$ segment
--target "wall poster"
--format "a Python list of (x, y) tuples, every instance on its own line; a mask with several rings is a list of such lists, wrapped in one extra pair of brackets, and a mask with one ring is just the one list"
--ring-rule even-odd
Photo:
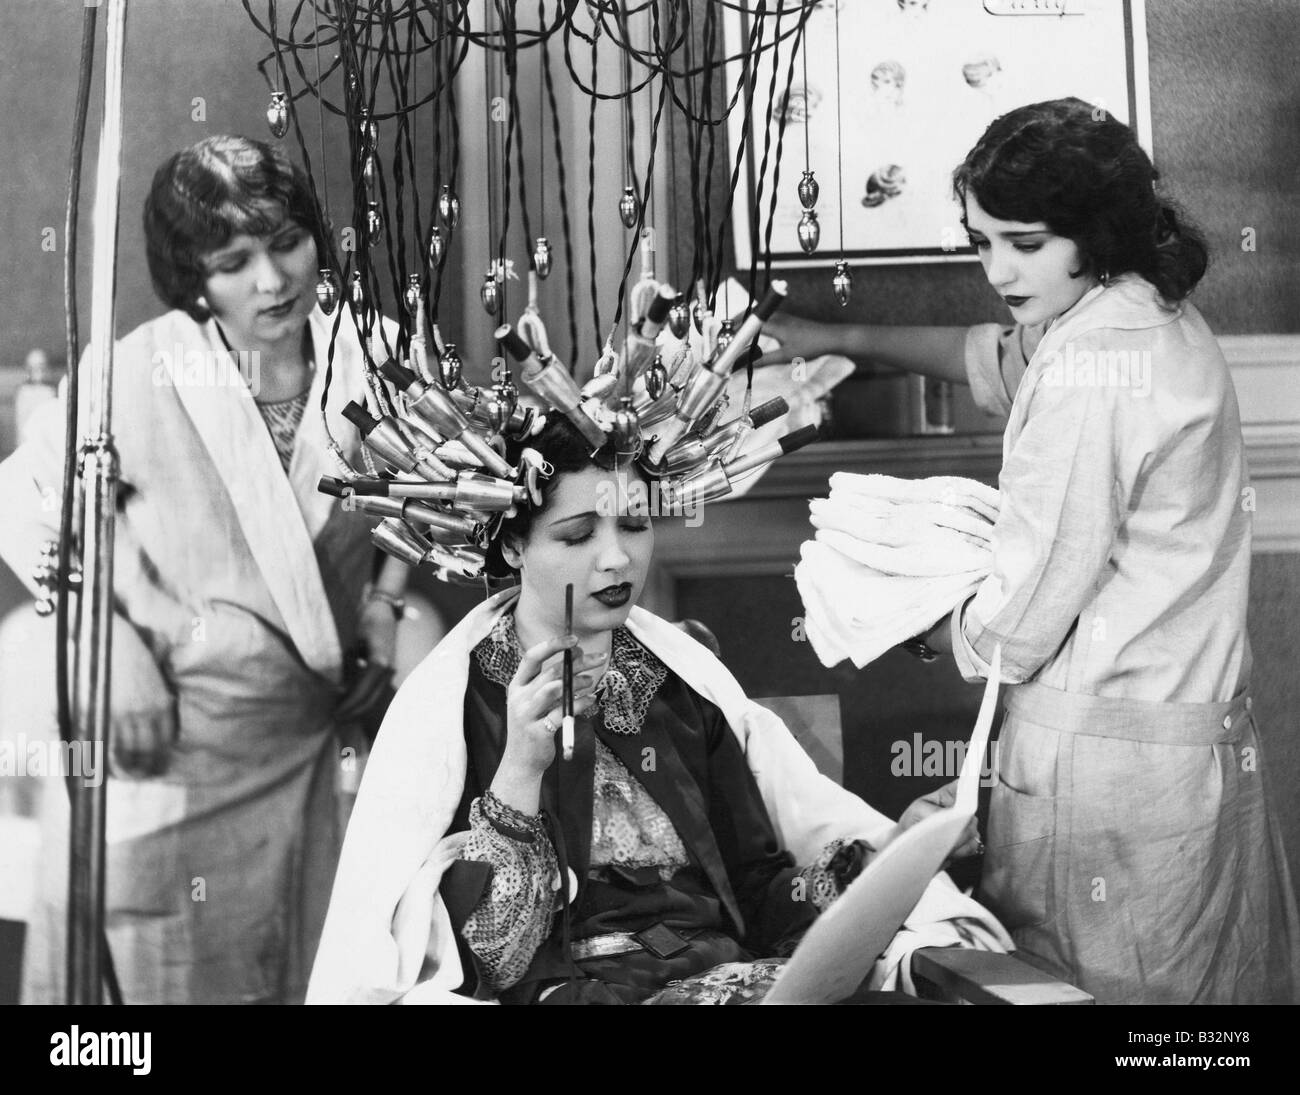
[[(1151, 151), (1144, 0), (827, 0), (809, 15), (803, 47), (791, 73), (792, 36), (760, 54), (751, 120), (751, 138), (732, 216), (738, 267), (748, 267), (754, 250), (762, 261), (769, 216), (771, 220), (771, 257), (775, 266), (825, 265), (840, 256), (840, 176), (843, 180), (843, 255), (853, 264), (973, 260), (951, 192), (951, 173), (993, 119), (1018, 105), (1067, 96), (1083, 98), (1135, 127), (1144, 146)], [(811, 256), (801, 249), (796, 231), (802, 210), (796, 189), (806, 161), (819, 183), (820, 246)], [(725, 28), (727, 56), (741, 53), (752, 30), (747, 12), (729, 9)], [(772, 114), (771, 144), (754, 226), (753, 220), (769, 107)], [(778, 123), (786, 118), (775, 210), (771, 204)], [(733, 164), (744, 120), (743, 101), (733, 113), (729, 137)], [(741, 62), (728, 65), (728, 85), (734, 89), (742, 76)], [(797, 26), (798, 9), (780, 21), (781, 34)], [(839, 98), (836, 94), (836, 23), (838, 9)], [(781, 2), (766, 0), (769, 16)]]

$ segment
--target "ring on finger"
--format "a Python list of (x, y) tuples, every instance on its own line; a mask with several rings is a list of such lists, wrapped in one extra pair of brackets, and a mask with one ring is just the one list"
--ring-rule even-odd
[(543, 721), (543, 726), (548, 732), (553, 735), (557, 732), (558, 728), (550, 717), (551, 716), (546, 716)]

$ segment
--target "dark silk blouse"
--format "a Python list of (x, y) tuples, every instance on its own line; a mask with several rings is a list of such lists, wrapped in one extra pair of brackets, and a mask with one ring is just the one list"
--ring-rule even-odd
[[(651, 701), (639, 733), (621, 734), (609, 731), (601, 714), (577, 720), (573, 760), (555, 760), (542, 781), (541, 808), (562, 874), (577, 879), (577, 894), (565, 917), (559, 898), (551, 929), (521, 980), (500, 994), (503, 1002), (531, 1002), (548, 986), (573, 979), (547, 1000), (629, 1002), (649, 996), (669, 981), (689, 977), (722, 963), (785, 952), (818, 913), (792, 857), (780, 848), (761, 795), (738, 742), (719, 709), (669, 672)], [(667, 814), (684, 845), (690, 862), (665, 881), (654, 867), (591, 867), (596, 742), (599, 738)], [(487, 677), (472, 656), (464, 703), (469, 770), (452, 831), (470, 829), (470, 806), (490, 786), (505, 745), (506, 688)], [(638, 932), (664, 924), (690, 943), (680, 954), (660, 958), (648, 950), (574, 962), (566, 942), (614, 932)], [(466, 919), (490, 893), (491, 863), (457, 861), (441, 888), (459, 938)], [(462, 940), (462, 960), (469, 975), (464, 990), (487, 996), (483, 967)]]

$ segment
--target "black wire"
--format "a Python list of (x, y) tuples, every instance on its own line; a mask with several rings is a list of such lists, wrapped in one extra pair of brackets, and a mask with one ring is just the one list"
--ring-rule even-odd
[[(595, 93), (598, 77), (598, 40), (595, 36), (591, 39), (592, 85), (588, 122), (588, 183), (587, 224), (589, 247), (590, 277), (590, 294), (594, 323), (596, 352), (597, 358), (603, 351), (602, 327), (600, 317), (597, 283), (597, 260), (595, 236), (595, 123), (598, 98)], [(576, 356), (569, 368), (578, 368)], [(568, 52), (566, 47), (566, 63), (568, 58)]]
[[(783, 145), (789, 114), (788, 106), (794, 75), (796, 59), (803, 53), (806, 72), (806, 55), (803, 31), (808, 17), (806, 12), (801, 20), (800, 31), (794, 42), (787, 74), (785, 100), (788, 109), (782, 110), (778, 123), (778, 135), (773, 174), (773, 183), (764, 238), (764, 292), (770, 286), (771, 278), (772, 255), (771, 244), (777, 209), (782, 162)], [(751, 281), (751, 301), (754, 295)], [(805, 119), (805, 138), (807, 133), (807, 123)]]
[[(707, 242), (707, 234), (703, 229), (703, 214), (700, 193), (700, 150), (703, 139), (703, 126), (696, 122), (693, 109), (684, 109), (682, 113), (686, 131), (687, 151), (690, 167), (690, 193), (692, 212), (692, 255), (690, 279), (690, 287), (694, 286), (702, 271), (701, 244)], [(695, 94), (693, 76), (685, 80), (687, 101), (693, 108)], [(685, 46), (688, 68), (690, 65), (690, 55), (693, 51), (694, 33), (691, 29), (686, 37)], [(689, 7), (687, 10), (687, 21), (691, 19)], [(688, 287), (687, 296), (692, 291)]]
[[(384, 251), (396, 301), (401, 302), (404, 286), (398, 264), (398, 254), (402, 251), (400, 231), (400, 182), (395, 179), (394, 184), (398, 189), (397, 201), (389, 205), (386, 174), (376, 148), (376, 171), (385, 244)], [(374, 106), (377, 96), (381, 67), (388, 52), (383, 45), (390, 33), (393, 23), (393, 7), (386, 6), (379, 30), (381, 47), (377, 50), (370, 84), (370, 118), (374, 125)], [(368, 315), (371, 320), (368, 332), (376, 330), (386, 355), (390, 357), (396, 356), (395, 348), (389, 344), (386, 325), (375, 320), (383, 314), (383, 298), (378, 277), (371, 272), (375, 290)], [(393, 235), (394, 219), (398, 219), (398, 246), (394, 248)], [(387, 216), (387, 211), (395, 206), (398, 212), (398, 218)], [(369, 238), (365, 244), (369, 251)], [(380, 392), (384, 391), (381, 383)]]
[[(516, 136), (522, 141), (522, 130), (518, 130), (518, 104), (515, 73), (516, 61), (514, 48), (508, 48), (504, 51), (502, 63), (506, 85), (508, 115), (502, 152), (503, 212), (500, 237), (497, 249), (499, 296), (497, 316), (507, 315), (507, 275), (506, 256), (508, 252), (511, 215), (511, 204), (512, 153)], [(507, 42), (513, 42), (513, 4), (507, 4), (500, 0), (495, 0), (498, 17), (503, 23)], [(527, 225), (526, 196), (522, 157), (520, 153), (519, 187), (525, 225)]]
[[(752, 307), (755, 303), (762, 199), (772, 143), (771, 118), (779, 70), (779, 49), (775, 49), (772, 56), (772, 74), (768, 85), (767, 106), (764, 128), (764, 143), (762, 156), (757, 172), (755, 191), (750, 204), (749, 225), (750, 229), (750, 266), (748, 284), (748, 295)], [(777, 0), (776, 26), (779, 31), (783, 8), (784, 0)], [(755, 80), (757, 77), (757, 66), (755, 66)]]
[(834, 11), (835, 45), (836, 54), (835, 63), (836, 111), (838, 180), (837, 184), (838, 196), (839, 246), (840, 260), (844, 258), (843, 231), (843, 213), (844, 207), (843, 192), (842, 145), (841, 102), (840, 62), (839, 11), (837, 6)]
[[(328, 202), (328, 194), (323, 198), (316, 186), (311, 157), (305, 133), (299, 117), (294, 95), (286, 94), (286, 98), (291, 128), (295, 135), (311, 195), (323, 228), (322, 234), (327, 254), (321, 257), (323, 265), (337, 271), (339, 265), (334, 245), (332, 225), (328, 223), (325, 212)], [(288, 72), (278, 47), (274, 53), (283, 88), (287, 93), (289, 85)], [(276, 27), (275, 10), (272, 6), (269, 20), (272, 28)], [(322, 142), (321, 155), (323, 173), (325, 156)], [(324, 173), (322, 180), (324, 186)], [(277, 36), (274, 41), (279, 41)]]
[[(640, 196), (638, 220), (632, 235), (632, 240), (620, 281), (614, 325), (617, 326), (622, 316), (628, 278), (640, 244), (641, 230), (644, 224), (653, 186), (654, 170), (660, 123), (667, 98), (667, 80), (661, 82), (659, 98), (651, 129), (650, 147), (645, 179), (644, 188)], [(670, 23), (675, 17), (670, 11)]]
[[(753, 103), (758, 73), (757, 66), (750, 66), (745, 92), (745, 107), (735, 161), (731, 175), (725, 207), (720, 217), (717, 235), (716, 255), (720, 257), (729, 223), (737, 185), (747, 150), (750, 144)], [(763, 16), (766, 11), (766, 0), (759, 0), (752, 36), (761, 43), (764, 23)], [(715, 302), (718, 274), (716, 269), (709, 283), (709, 305), (711, 310)], [(752, 52), (755, 57), (759, 52), (757, 48)]]
[[(540, 59), (538, 69), (538, 86), (537, 90), (539, 117), (538, 128), (539, 164), (539, 221), (541, 228), (540, 235), (546, 235), (546, 154), (545, 136), (546, 126), (545, 81)], [(544, 0), (539, 0), (539, 20), (544, 18)], [(545, 49), (541, 54), (545, 57)]]
[[(627, 49), (621, 49), (621, 58), (623, 98), (623, 119), (626, 160), (626, 185), (631, 185), (636, 192), (641, 188), (636, 168), (635, 157), (636, 125), (632, 107), (633, 99), (631, 92), (631, 56)], [(631, 39), (627, 29), (627, 11), (621, 11), (619, 17), (625, 42)], [(653, 79), (653, 70), (642, 87), (648, 87)]]
[(524, 151), (524, 133), (518, 95), (518, 67), (515, 53), (507, 53), (507, 82), (510, 110), (510, 124), (516, 160), (516, 171), (518, 182), (519, 201), (525, 248), (529, 255), (529, 264), (531, 267), (532, 237), (532, 228), (528, 208)]
[[(567, 313), (570, 341), (570, 362), (576, 362), (579, 350), (576, 299), (576, 276), (569, 208), (569, 198), (560, 125), (549, 49), (542, 47), (541, 62), (551, 122), (559, 191), (565, 264)], [(544, 0), (539, 0), (539, 11), (542, 7)]]
[[(451, 150), (450, 165), (447, 176), (447, 183), (453, 193), (457, 193), (460, 153), (460, 131), (454, 75), (458, 70), (468, 51), (468, 43), (462, 47), (461, 59), (451, 66), (446, 80), (447, 114), (451, 135), (450, 146)], [(450, 255), (450, 248), (456, 234), (455, 230), (449, 228), (438, 269), (439, 275), (434, 304), (434, 312), (436, 316), (443, 283), (443, 274)]]
[[(394, 138), (392, 168), (394, 182), (397, 244), (396, 266), (402, 273), (401, 300), (405, 300), (405, 285), (411, 269), (407, 259), (406, 207), (408, 203), (403, 200), (409, 172), (409, 184), (412, 190), (411, 208), (417, 240), (420, 233), (418, 175), (410, 142), (410, 113), (403, 108), (408, 101), (407, 92), (414, 62), (415, 20), (411, 20), (407, 28), (407, 45), (404, 51), (397, 42), (397, 26), (393, 25), (394, 48), (386, 54), (389, 81), (395, 104), (399, 107)], [(402, 307), (398, 312), (400, 320), (397, 353), (406, 356), (414, 326), (415, 314)], [(401, 59), (403, 54), (407, 60), (404, 66)]]
[[(493, 97), (496, 74), (494, 59), (485, 57), (483, 119), (488, 219), (487, 236), (487, 249), (489, 256), (488, 274), (498, 279), (498, 294), (504, 286), (504, 271), (499, 264), (501, 243), (499, 232), (500, 220), (496, 211), (500, 193), (499, 180), (500, 167), (499, 154), (493, 131)], [(493, 322), (497, 322), (500, 312), (493, 316)], [(500, 10), (494, 3), (496, 14), (500, 16)]]
[[(713, 169), (715, 157), (715, 129), (710, 127), (702, 130), (702, 137), (707, 136), (708, 149), (705, 167), (702, 176), (702, 217), (700, 226), (704, 249), (702, 272), (710, 291), (715, 283), (713, 250), (710, 237)], [(712, 103), (714, 73), (715, 23), (714, 8), (710, 6), (706, 9), (703, 36), (704, 65), (702, 99), (702, 111), (706, 117)]]
[[(436, 119), (445, 105), (452, 133), (452, 189), (460, 165), (454, 79), (472, 44), (508, 56), (516, 73), (518, 52), (536, 46), (542, 50), (544, 88), (550, 103), (556, 97), (547, 44), (558, 33), (564, 44), (563, 59), (573, 83), (593, 100), (588, 120), (588, 255), (594, 250), (594, 150), (590, 143), (597, 100), (621, 99), (631, 145), (636, 123), (632, 100), (657, 77), (686, 124), (684, 138), (692, 154), (693, 278), (716, 289), (729, 217), (723, 217), (715, 245), (713, 178), (719, 126), (727, 122), (742, 98), (752, 112), (753, 72), (762, 53), (801, 33), (815, 0), (784, 0), (782, 7), (801, 14), (788, 31), (779, 20), (768, 42), (767, 33), (747, 35), (730, 55), (720, 45), (719, 10), (748, 14), (748, 6), (712, 0), (705, 7), (699, 58), (692, 56), (697, 40), (692, 5), (670, 4), (674, 27), (665, 37), (657, 32), (644, 49), (631, 39), (629, 17), (647, 12), (658, 29), (660, 7), (649, 0), (627, 5), (605, 0), (591, 3), (598, 33), (587, 35), (574, 21), (576, 2), (563, 0), (549, 17), (543, 0), (539, 0), (537, 29), (520, 29), (515, 18), (503, 19), (501, 27), (480, 32), (471, 27), (469, 0), (394, 0), (390, 4), (338, 0), (336, 25), (323, 34), (315, 24), (325, 0), (297, 0), (285, 31), (270, 0), (265, 21), (252, 12), (250, 0), (240, 0), (253, 25), (268, 38), (272, 52), (259, 66), (265, 76), (268, 60), (276, 65), (275, 85), (284, 87), (296, 130), (295, 100), (306, 93), (318, 95), (318, 106), (348, 118), (349, 144), (355, 154), (357, 110), (365, 102), (371, 122), (398, 119), (392, 165), (376, 179), (394, 296), (405, 296), (407, 189), (418, 206), (412, 218), (422, 252), (420, 268), (425, 268), (425, 240), (409, 116), (428, 103), (434, 108), (436, 178), (448, 178), (441, 146), (444, 134)], [(590, 82), (574, 68), (571, 36), (595, 46), (601, 33), (621, 52), (624, 77), (616, 91), (601, 91), (594, 68)], [(343, 105), (333, 104), (322, 85), (326, 72), (309, 79), (302, 54), (309, 49), (315, 59), (330, 42), (337, 45), (339, 59), (328, 68), (354, 75), (363, 93), (352, 103), (346, 85)], [(350, 259), (361, 273), (368, 299), (366, 315), (356, 317), (359, 330), (369, 331), (385, 294), (374, 257), (366, 250)], [(513, 109), (506, 137), (515, 159), (502, 169), (515, 174), (530, 257), (532, 240), (524, 173), (517, 168), (524, 158), (518, 110)], [(409, 74), (424, 55), (445, 60), (427, 94), (417, 95)], [(576, 282), (566, 193), (561, 194), (567, 289)], [(751, 72), (728, 91), (719, 78), (719, 66), (736, 61)], [(376, 110), (377, 85), (385, 66), (394, 92), (391, 111)], [(444, 247), (429, 301), (436, 319), (449, 247)], [(356, 178), (359, 159), (353, 165), (353, 225), (363, 226), (365, 217)], [(567, 310), (573, 354), (577, 358), (577, 303), (570, 292)], [(558, 111), (552, 110), (553, 142), (561, 149)], [(629, 172), (634, 190), (641, 188), (630, 146)], [(633, 81), (630, 69), (633, 60), (645, 66), (644, 78)], [(597, 351), (603, 347), (603, 324), (595, 314)], [(598, 273), (593, 270), (593, 313), (599, 300)], [(295, 69), (303, 80), (293, 92), (289, 75)], [(330, 236), (331, 264), (339, 268)], [(697, 98), (694, 82), (697, 77), (704, 81)], [(427, 224), (436, 223), (431, 201)], [(406, 52), (405, 65), (391, 55)], [(406, 344), (406, 322), (398, 346)], [(563, 176), (562, 154), (555, 170)], [(390, 188), (397, 208), (388, 202)]]
[[(428, 253), (428, 241), (437, 227), (437, 204), (442, 183), (442, 116), (444, 105), (445, 88), (443, 84), (445, 77), (443, 65), (446, 51), (445, 37), (438, 35), (439, 48), (434, 51), (432, 64), (434, 88), (440, 89), (440, 95), (433, 98), (432, 127), (432, 176), (434, 183), (430, 190), (428, 219), (429, 229), (427, 236), (421, 238), (421, 245), (425, 248), (430, 282), (430, 320), (437, 323), (436, 307), (437, 290), (432, 283), (435, 278), (440, 279), (440, 266), (435, 268), (431, 257)], [(435, 21), (440, 23), (441, 15), (439, 11), (435, 16)]]
[[(473, 44), (494, 52), (505, 52), (510, 47), (502, 33), (475, 32), (470, 24), (467, 0), (440, 5), (437, 0), (408, 1), (384, 7), (383, 18), (411, 20), (425, 44), (415, 50), (418, 55), (436, 48), (436, 39), (425, 35), (418, 22), (421, 8), (440, 18), (443, 6), (459, 9), (449, 32), (462, 43), (462, 54)], [(619, 35), (617, 16), (612, 24), (608, 18), (610, 11), (619, 12), (617, 4), (606, 2), (598, 5), (600, 31), (631, 57), (648, 68), (664, 72), (674, 81), (701, 72), (690, 67), (679, 70), (668, 63), (678, 45), (673, 41), (654, 54), (643, 52)], [(589, 43), (593, 40), (571, 21), (576, 4), (571, 1), (558, 4), (555, 22), (536, 30), (518, 29), (516, 49), (542, 46), (558, 33), (572, 34)], [(288, 53), (304, 82), (309, 82), (300, 55), (311, 44), (273, 34), (252, 11), (250, 0), (240, 0), (255, 28)], [(363, 30), (371, 29), (378, 19), (373, 10), (375, 3), (361, 16), (353, 2), (348, 22)], [(747, 6), (720, 0), (710, 0), (709, 9), (724, 8), (744, 15), (749, 14)], [(626, 8), (626, 15), (636, 15), (648, 9), (655, 11), (651, 0)], [(722, 57), (721, 64), (733, 64), (745, 58), (742, 51)], [(411, 103), (405, 109), (416, 110), (432, 100), (432, 93)], [(290, 34), (308, 0), (299, 0), (291, 22)], [(809, 13), (821, 0), (802, 0), (797, 9)], [(346, 107), (326, 101), (326, 108), (337, 114), (346, 115)], [(382, 51), (359, 41), (356, 50), (358, 54)], [(400, 110), (374, 116), (376, 121), (391, 120)], [(257, 63), (264, 76), (269, 56)], [(573, 73), (577, 86), (588, 92), (580, 77)], [(793, 34), (792, 30), (778, 35), (777, 42)], [(600, 96), (606, 98), (621, 97), (615, 93)], [(710, 120), (708, 124), (718, 124), (722, 118)], [(645, 83), (630, 89), (638, 92)]]
[[(772, 259), (771, 242), (779, 193), (784, 138), (789, 112), (788, 107), (796, 63), (803, 40), (803, 30), (807, 17), (806, 13), (800, 21), (799, 33), (795, 36), (787, 68), (784, 98), (786, 108), (779, 112), (771, 194), (763, 244), (764, 292), (770, 284)], [(779, 50), (773, 54), (773, 74), (768, 90), (768, 108), (766, 117), (764, 154), (758, 173), (759, 183), (753, 204), (750, 277), (748, 290), (752, 306), (756, 300), (758, 255), (757, 232), (761, 214), (762, 186), (769, 160), (768, 152), (771, 144), (771, 123), (778, 69)], [(784, 0), (778, 0), (777, 21), (779, 26)]]

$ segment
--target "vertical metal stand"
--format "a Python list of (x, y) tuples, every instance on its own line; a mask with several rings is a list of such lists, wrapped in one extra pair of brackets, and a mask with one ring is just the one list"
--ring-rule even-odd
[[(127, 0), (108, 0), (105, 66), (105, 104), (98, 163), (94, 211), (89, 416), (79, 472), (85, 505), (82, 597), (76, 648), (74, 719), (82, 758), (105, 763), (108, 749), (113, 593), (113, 550), (119, 465), (111, 430), (116, 266), (122, 141), (123, 69)], [(91, 787), (85, 779), (74, 785), (71, 808), (67, 967), (67, 997), (70, 1004), (102, 1003), (104, 945), (106, 780)]]

